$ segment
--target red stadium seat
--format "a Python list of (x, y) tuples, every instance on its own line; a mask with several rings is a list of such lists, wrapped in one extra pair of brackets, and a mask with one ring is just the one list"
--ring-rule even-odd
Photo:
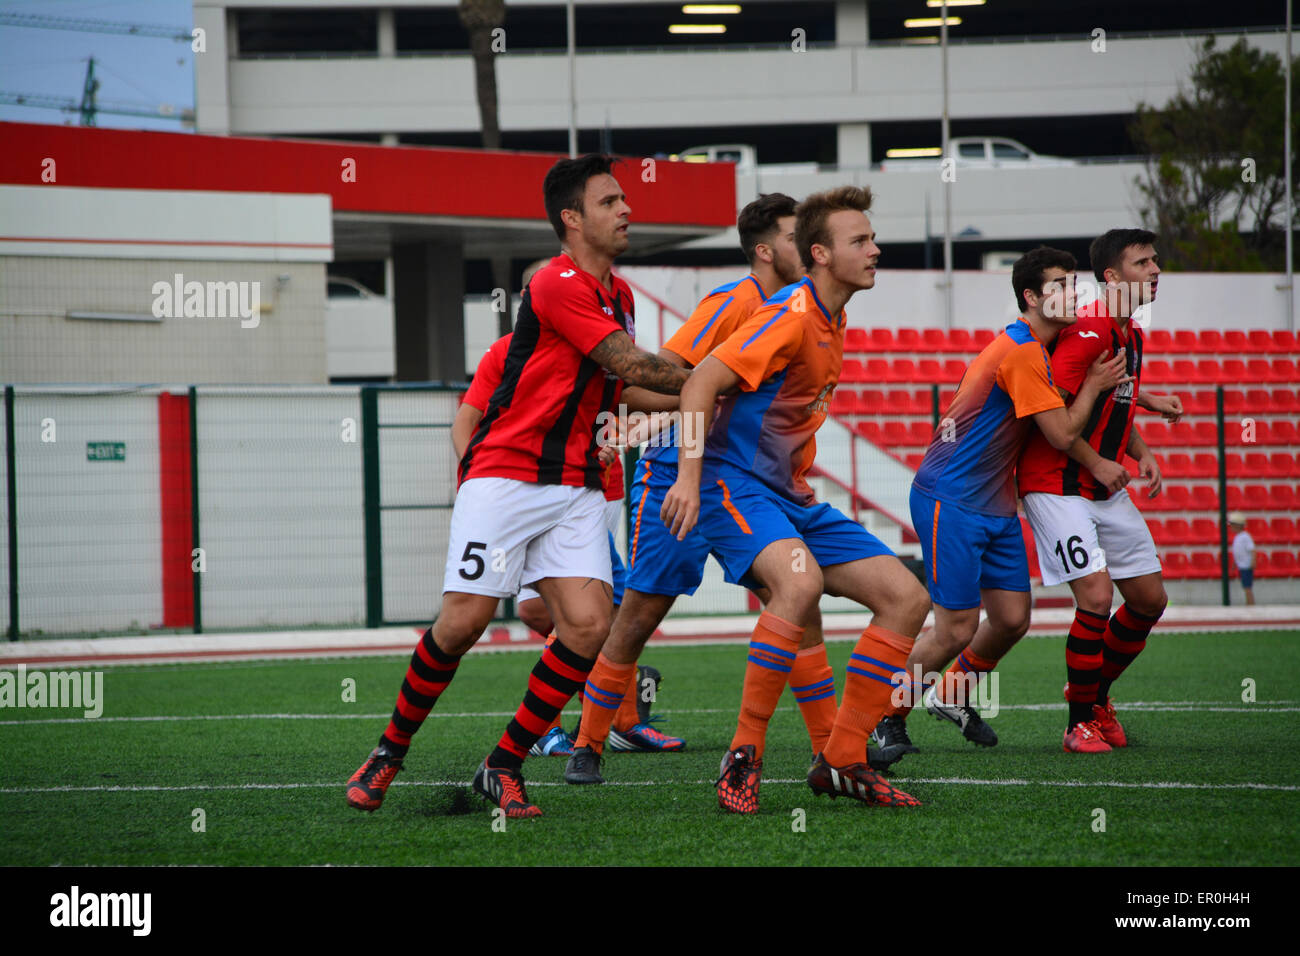
[(1183, 329), (1175, 331), (1173, 337), (1173, 343), (1170, 351), (1177, 353), (1191, 353), (1197, 351), (1197, 336), (1195, 331)]
[(1219, 555), (1210, 552), (1198, 551), (1191, 554), (1190, 576), (1196, 578), (1219, 578), (1222, 572)]
[(927, 421), (915, 421), (910, 425), (908, 442), (909, 446), (926, 448), (930, 445), (935, 431), (934, 427)]
[(1224, 408), (1226, 413), (1231, 414), (1237, 414), (1242, 412), (1246, 407), (1247, 400), (1246, 393), (1238, 389), (1224, 388)]
[[(1256, 551), (1255, 562), (1255, 573), (1256, 577), (1268, 577), (1270, 569), (1269, 555), (1267, 551)], [(1237, 574), (1233, 569), (1230, 573), (1236, 578)]]
[(922, 332), (922, 348), (928, 352), (942, 352), (946, 350), (948, 342), (946, 333), (942, 329), (928, 328)]
[[(1293, 543), (1300, 542), (1300, 535), (1297, 531), (1297, 524), (1294, 519), (1287, 517), (1278, 517), (1272, 519), (1268, 524), (1268, 533), (1266, 538), (1261, 539), (1257, 536), (1257, 540), (1265, 540), (1277, 543)], [(1246, 529), (1251, 530), (1249, 520)]]
[(1255, 358), (1246, 361), (1245, 377), (1237, 380), (1245, 382), (1270, 382), (1277, 381), (1274, 376), (1272, 367), (1267, 359)]
[[(1243, 457), (1240, 453), (1232, 452), (1225, 453), (1226, 473), (1230, 479), (1245, 477), (1247, 473), (1246, 466)], [(1207, 476), (1210, 477), (1217, 476), (1217, 470)], [(1212, 459), (1215, 456), (1208, 456)]]
[[(1187, 520), (1180, 518), (1170, 518), (1163, 524), (1164, 539), (1163, 543), (1177, 545), (1192, 544), (1191, 528)], [(1156, 544), (1162, 544), (1161, 538), (1156, 538)], [(1155, 534), (1154, 528), (1152, 529), (1153, 537)]]
[(904, 456), (904, 460), (908, 467), (914, 472), (919, 470), (925, 456), (925, 452), (917, 452), (915, 453), (910, 453)]
[(1212, 389), (1201, 389), (1195, 391), (1181, 393), (1186, 414), (1216, 414), (1216, 392)]
[(892, 420), (884, 423), (881, 436), (881, 441), (887, 449), (892, 449), (910, 445), (909, 429), (900, 421)]
[(1297, 461), (1288, 453), (1282, 452), (1269, 455), (1269, 477), (1285, 478), (1300, 477), (1300, 471), (1297, 471)]
[(867, 370), (861, 361), (854, 359), (848, 359), (843, 361), (840, 376), (840, 381), (847, 383), (856, 383), (869, 381)]
[(942, 380), (942, 369), (938, 360), (933, 358), (922, 359), (917, 363), (915, 380), (939, 384)]
[(863, 438), (877, 444), (882, 444), (882, 428), (879, 423), (871, 421), (859, 422), (855, 427), (855, 432)]
[(1294, 577), (1300, 574), (1300, 562), (1293, 551), (1287, 550), (1274, 550), (1269, 553), (1267, 577)]
[(1290, 414), (1300, 414), (1300, 391), (1292, 387), (1275, 388), (1271, 393), (1270, 409), (1273, 413)]
[[(1294, 422), (1286, 420), (1273, 422), (1269, 430), (1270, 434), (1269, 443), (1276, 445), (1291, 445), (1300, 444), (1300, 435)], [(1264, 438), (1259, 438), (1260, 443), (1264, 443)]]
[(956, 385), (960, 382), (966, 371), (967, 363), (960, 359), (946, 359), (943, 364), (943, 368), (941, 384), (947, 383)]
[(887, 352), (895, 350), (896, 346), (895, 338), (892, 330), (887, 328), (874, 328), (869, 331), (872, 351), (883, 352)]
[(888, 383), (898, 381), (893, 375), (892, 365), (889, 360), (876, 358), (867, 360), (865, 381), (872, 383)]
[(881, 414), (911, 415), (927, 409), (923, 409), (918, 406), (914, 398), (914, 392), (910, 389), (892, 389), (887, 393), (879, 410)]
[(1211, 453), (1196, 453), (1193, 457), (1192, 472), (1189, 477), (1202, 478), (1218, 477), (1218, 460), (1216, 455)]
[(1244, 455), (1244, 476), (1253, 478), (1264, 477), (1270, 477), (1269, 460), (1267, 454), (1256, 452), (1249, 452)]
[[(1247, 518), (1246, 529), (1251, 535), (1257, 544), (1262, 543), (1269, 543), (1278, 539), (1274, 537), (1270, 524), (1265, 518)], [(1231, 532), (1229, 538), (1231, 539)]]
[(1189, 359), (1177, 359), (1172, 364), (1172, 373), (1168, 381), (1183, 383), (1202, 384), (1211, 381), (1202, 377), (1199, 373), (1196, 362)]
[(1246, 333), (1242, 330), (1228, 330), (1224, 332), (1224, 339), (1223, 352), (1227, 354), (1241, 354), (1249, 351), (1249, 344)]
[(903, 328), (896, 331), (896, 350), (907, 352), (916, 352), (923, 351), (922, 339), (919, 331), (914, 328)]
[(977, 347), (981, 350), (995, 339), (1000, 330), (982, 329), (977, 329), (973, 333)]
[(1153, 518), (1146, 518), (1146, 523), (1154, 541), (1159, 547), (1173, 542), (1168, 541), (1165, 525), (1165, 523), (1159, 519)]
[(1196, 518), (1191, 523), (1191, 530), (1189, 543), (1194, 544), (1211, 545), (1219, 542), (1219, 532), (1218, 523), (1214, 520), (1206, 518)]
[(844, 349), (845, 352), (863, 352), (870, 351), (870, 340), (866, 330), (858, 328), (851, 328), (846, 330), (845, 336)]
[(1162, 360), (1152, 360), (1144, 363), (1142, 371), (1142, 384), (1164, 384), (1181, 380), (1174, 377), (1173, 369), (1169, 362)]
[(1162, 353), (1172, 351), (1173, 337), (1170, 331), (1162, 329), (1156, 329), (1149, 332), (1144, 339), (1147, 351), (1153, 353)]
[(949, 331), (948, 342), (948, 351), (963, 353), (974, 353), (980, 350), (975, 341), (974, 337), (970, 331), (965, 329), (954, 329)]
[(1272, 333), (1273, 347), (1271, 351), (1285, 353), (1295, 353), (1300, 352), (1300, 342), (1294, 332), (1286, 330), (1274, 330)]
[(1218, 431), (1215, 422), (1202, 421), (1195, 424), (1194, 428), (1195, 436), (1195, 440), (1192, 444), (1206, 446), (1217, 446), (1218, 442)]
[(1247, 345), (1245, 351), (1249, 353), (1266, 353), (1272, 351), (1272, 337), (1268, 331), (1260, 330), (1255, 330), (1248, 333)]
[(894, 381), (903, 382), (914, 382), (919, 380), (918, 377), (916, 364), (910, 359), (894, 359), (892, 363), (892, 373)]
[(946, 414), (956, 394), (957, 389), (941, 389), (939, 395), (939, 409), (940, 415)]
[(1273, 359), (1272, 364), (1272, 380), (1281, 383), (1293, 383), (1300, 382), (1300, 372), (1297, 368), (1297, 363), (1291, 359)]
[(1296, 489), (1292, 484), (1274, 484), (1269, 487), (1268, 506), (1271, 510), (1280, 511), (1289, 511), (1300, 507)]
[(1217, 510), (1219, 506), (1219, 499), (1217, 491), (1214, 486), (1202, 484), (1190, 489), (1187, 505), (1184, 507), (1188, 510)]
[(877, 389), (866, 389), (859, 393), (858, 409), (860, 414), (879, 414), (889, 411), (890, 407), (884, 391)]
[(1215, 377), (1207, 380), (1225, 384), (1239, 384), (1249, 380), (1246, 363), (1240, 359), (1230, 358), (1219, 363), (1215, 360), (1202, 360), (1216, 365)]
[(1202, 329), (1199, 333), (1196, 351), (1203, 354), (1219, 355), (1223, 353), (1223, 337), (1221, 331), (1214, 329)]
[(1162, 421), (1144, 422), (1141, 427), (1141, 432), (1147, 443), (1153, 447), (1163, 447), (1171, 444), (1171, 434), (1168, 425)]
[(850, 416), (858, 414), (860, 410), (859, 398), (857, 393), (839, 388), (833, 394), (830, 407), (830, 414), (838, 416)]
[(1165, 477), (1170, 478), (1183, 478), (1198, 477), (1195, 472), (1191, 456), (1185, 453), (1174, 453), (1167, 456), (1163, 470)]
[(1171, 579), (1178, 579), (1186, 577), (1189, 569), (1189, 561), (1187, 555), (1181, 552), (1174, 551), (1167, 554), (1162, 561), (1164, 576)]
[(1234, 413), (1244, 412), (1255, 415), (1271, 411), (1272, 405), (1272, 392), (1266, 389), (1249, 389), (1244, 396), (1242, 407), (1237, 409), (1228, 409), (1225, 403), (1225, 410)]

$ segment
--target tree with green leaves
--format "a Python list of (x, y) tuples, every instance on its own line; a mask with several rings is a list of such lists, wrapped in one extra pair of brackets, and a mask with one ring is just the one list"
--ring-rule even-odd
[[(1162, 109), (1140, 104), (1130, 130), (1134, 142), (1148, 157), (1146, 178), (1136, 181), (1144, 203), (1142, 211), (1145, 225), (1159, 235), (1162, 267), (1192, 271), (1283, 271), (1285, 267), (1285, 183), (1283, 122), (1285, 79), (1281, 57), (1250, 47), (1243, 38), (1226, 50), (1218, 50), (1210, 37), (1198, 51), (1189, 88), (1182, 87)], [(1294, 103), (1291, 120), (1294, 135), (1296, 113)]]

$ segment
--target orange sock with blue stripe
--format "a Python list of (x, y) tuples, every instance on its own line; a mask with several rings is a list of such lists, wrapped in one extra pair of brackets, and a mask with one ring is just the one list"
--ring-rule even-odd
[(895, 675), (904, 669), (913, 644), (912, 639), (872, 623), (867, 627), (858, 641), (847, 665), (845, 690), (830, 739), (823, 753), (826, 762), (835, 768), (866, 762), (868, 737), (889, 705), (898, 680)]
[(751, 637), (738, 726), (731, 744), (733, 750), (740, 746), (751, 745), (755, 747), (756, 759), (761, 759), (764, 751), (767, 727), (788, 681), (803, 637), (803, 628), (764, 610), (760, 616)]
[(588, 746), (601, 754), (612, 723), (627, 693), (629, 686), (635, 684), (635, 663), (625, 665), (615, 664), (601, 652), (584, 685), (584, 697), (581, 722), (576, 747)]
[(637, 683), (635, 679), (628, 682), (627, 689), (613, 719), (613, 728), (620, 732), (628, 731), (638, 723), (637, 696), (638, 690)]
[(974, 691), (981, 676), (995, 669), (999, 659), (982, 657), (972, 652), (968, 646), (957, 657), (945, 672), (936, 692), (939, 699), (945, 703), (962, 705), (967, 704), (970, 693)]
[(790, 688), (795, 697), (807, 728), (814, 755), (823, 752), (828, 741), (836, 718), (837, 708), (833, 671), (828, 661), (824, 643), (798, 651), (788, 678)]

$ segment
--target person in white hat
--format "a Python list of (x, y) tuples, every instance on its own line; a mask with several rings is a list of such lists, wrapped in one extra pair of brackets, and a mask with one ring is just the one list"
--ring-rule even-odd
[(1256, 545), (1250, 533), (1245, 529), (1246, 520), (1243, 512), (1235, 511), (1228, 515), (1229, 528), (1235, 532), (1231, 546), (1233, 560), (1237, 568), (1248, 606), (1256, 604), (1253, 592), (1253, 579)]

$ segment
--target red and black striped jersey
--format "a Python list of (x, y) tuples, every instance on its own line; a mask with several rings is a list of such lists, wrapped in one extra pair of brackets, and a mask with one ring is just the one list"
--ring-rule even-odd
[(460, 461), (459, 481), (481, 477), (504, 477), (537, 484), (559, 484), (604, 489), (603, 470), (597, 458), (600, 412), (616, 413), (623, 382), (587, 356), (607, 336), (621, 330), (634, 337), (633, 295), (626, 283), (614, 276), (611, 291), (561, 253), (533, 277), (523, 295), (500, 379)]
[[(491, 398), (504, 377), (505, 364), (513, 332), (495, 341), (484, 355), (474, 373), (473, 380), (463, 399), (464, 403), (482, 412), (487, 409)], [(624, 472), (620, 456), (615, 458), (603, 471), (603, 485), (606, 499), (610, 501), (621, 500), (624, 496)]]
[[(1101, 393), (1080, 435), (1101, 457), (1123, 463), (1136, 411), (1144, 343), (1142, 332), (1132, 320), (1121, 326), (1106, 310), (1103, 299), (1078, 308), (1079, 321), (1061, 332), (1049, 350), (1052, 357), (1052, 376), (1056, 385), (1075, 395), (1080, 388), (1092, 363), (1104, 352), (1109, 358), (1120, 348), (1126, 349), (1127, 374), (1133, 377), (1133, 381)], [(1103, 500), (1110, 497), (1104, 486), (1100, 486), (1086, 467), (1050, 445), (1036, 428), (1018, 462), (1017, 477), (1019, 493), (1041, 492)]]

